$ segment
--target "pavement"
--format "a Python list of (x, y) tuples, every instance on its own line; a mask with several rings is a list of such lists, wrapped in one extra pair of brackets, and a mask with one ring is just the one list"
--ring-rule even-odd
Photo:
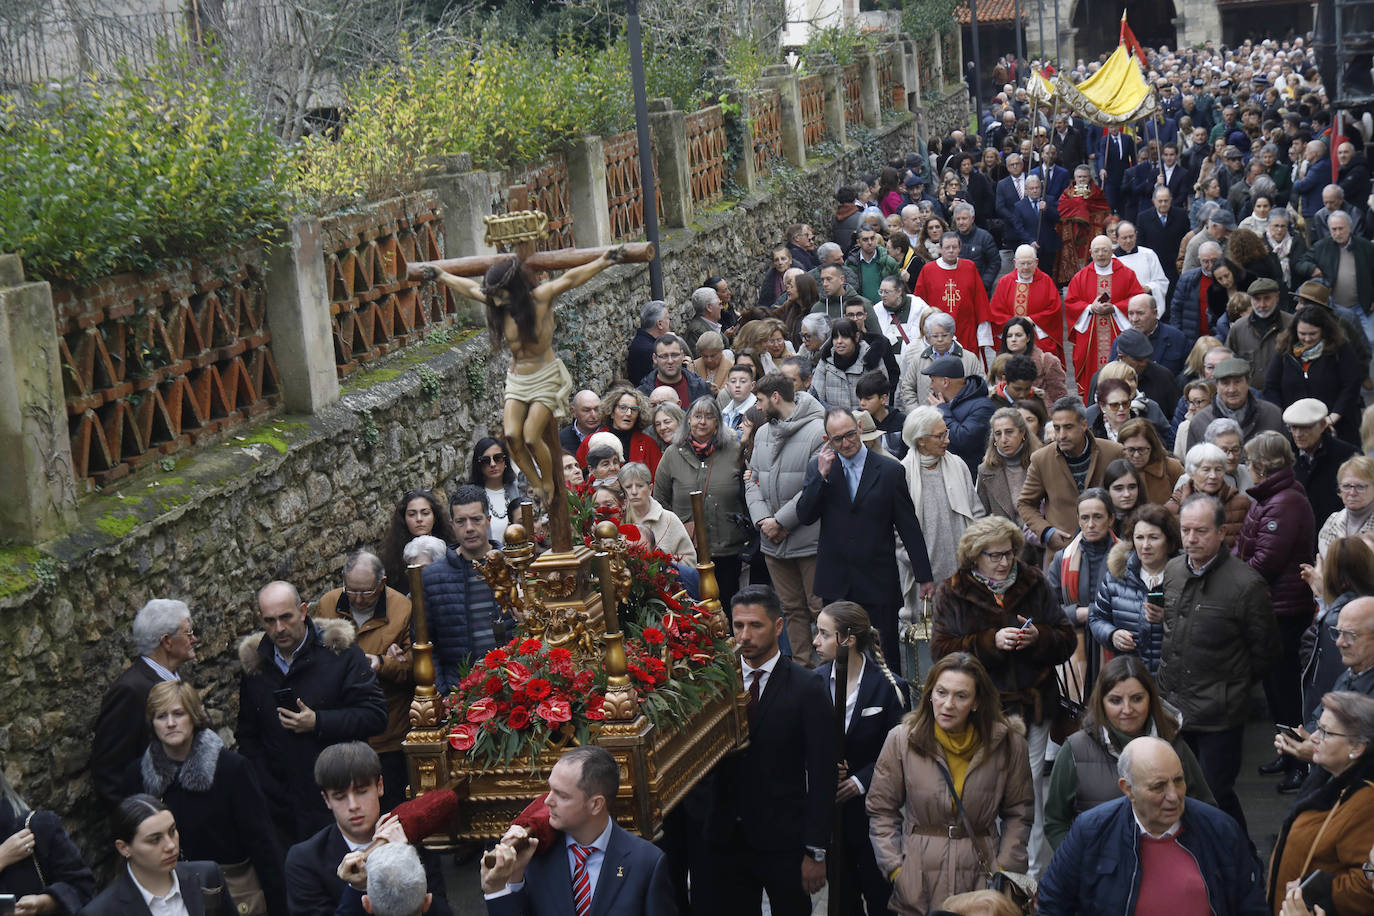
[[(1285, 816), (1294, 796), (1278, 794), (1274, 789), (1280, 777), (1261, 777), (1255, 768), (1273, 757), (1273, 726), (1264, 715), (1253, 718), (1246, 729), (1243, 764), (1236, 788), (1247, 816), (1250, 834), (1259, 852), (1261, 863), (1267, 869), (1268, 859)], [(456, 916), (480, 916), (485, 910), (479, 886), (478, 862), (476, 858), (464, 865), (457, 865), (452, 855), (445, 855), (444, 870), (448, 888), (450, 905)], [(823, 891), (813, 898), (813, 914), (826, 916), (827, 896)], [(1264, 708), (1262, 695), (1257, 689), (1255, 697), (1255, 713), (1262, 713)], [(768, 916), (769, 912), (765, 898), (763, 909), (764, 916)]]

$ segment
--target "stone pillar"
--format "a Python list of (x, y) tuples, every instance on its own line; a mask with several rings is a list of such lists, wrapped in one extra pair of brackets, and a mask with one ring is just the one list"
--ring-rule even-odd
[(0, 524), (8, 536), (30, 545), (53, 537), (76, 521), (77, 491), (71, 454), (56, 321), (50, 286), (45, 282), (26, 282), (18, 255), (0, 255), (0, 467), (4, 467), (8, 485), (0, 489)]
[(825, 121), (828, 137), (842, 146), (847, 142), (847, 137), (844, 112), (845, 103), (841, 70), (835, 66), (821, 70), (821, 75), (824, 87), (825, 109)]
[(1218, 38), (1222, 33), (1221, 13), (1216, 3), (1187, 3), (1182, 6), (1183, 14), (1174, 20), (1177, 32), (1177, 46), (1182, 47), (1188, 45), (1200, 45), (1207, 40)]
[(929, 44), (933, 57), (931, 68), (935, 85), (922, 88), (927, 92), (937, 91), (943, 96), (945, 89), (943, 55), (943, 41), (938, 34), (929, 39)]
[(863, 109), (864, 125), (874, 130), (881, 125), (883, 93), (887, 87), (881, 87), (879, 81), (878, 54), (865, 52), (858, 55), (860, 82), (860, 96)]
[(290, 222), (283, 243), (268, 250), (265, 275), (267, 319), (271, 332), (271, 345), (281, 379), (284, 406), (291, 413), (315, 413), (339, 398), (339, 392), (320, 222), (314, 219), (302, 218)]
[(739, 112), (734, 117), (738, 120), (741, 139), (741, 155), (734, 176), (734, 181), (750, 195), (755, 191), (758, 179), (753, 156), (753, 137), (750, 125), (750, 115), (747, 97), (732, 90), (729, 94), (729, 103)]
[(780, 99), (780, 126), (783, 156), (791, 165), (804, 169), (806, 161), (805, 139), (800, 98), (799, 80), (795, 72), (785, 64), (766, 66), (758, 83), (760, 89), (778, 91)]
[[(901, 82), (905, 93), (905, 101), (897, 107), (908, 111), (913, 110), (911, 99), (914, 86), (914, 81), (909, 78), (910, 69), (908, 63), (907, 42), (893, 42), (886, 47), (884, 51), (890, 58), (890, 69), (894, 79)], [(888, 86), (879, 88), (883, 93), (892, 93), (894, 87)]]
[(650, 129), (653, 139), (653, 150), (659, 178), (662, 202), (659, 215), (661, 225), (672, 227), (684, 227), (690, 225), (694, 211), (691, 183), (690, 155), (685, 126), (686, 113), (674, 110), (672, 99), (651, 99), (648, 103)]
[(485, 242), (485, 223), (482, 217), (491, 215), (491, 177), (486, 171), (472, 171), (470, 157), (467, 153), (445, 158), (426, 178), (424, 186), (438, 194), (444, 228), (443, 240), (444, 256), (451, 257), (493, 255), (497, 250)]
[(577, 243), (580, 247), (597, 247), (613, 244), (610, 220), (603, 144), (599, 137), (589, 136), (573, 141), (565, 155), (568, 170), (570, 207)]

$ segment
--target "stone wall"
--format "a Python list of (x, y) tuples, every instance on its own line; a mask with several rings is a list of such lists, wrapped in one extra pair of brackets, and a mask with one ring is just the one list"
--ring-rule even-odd
[[(200, 641), (197, 660), (183, 671), (189, 681), (204, 689), (215, 722), (227, 736), (237, 710), (235, 644), (255, 627), (254, 590), (273, 577), (291, 580), (308, 598), (338, 584), (344, 551), (380, 540), (397, 495), (413, 487), (447, 488), (465, 476), (472, 444), (489, 430), (498, 430), (505, 357), (492, 355), (483, 336), (445, 330), (381, 366), (357, 373), (346, 381), (341, 399), (310, 416), (284, 415), (180, 461), (170, 470), (149, 468), (81, 503), (77, 533), (31, 548), (0, 549), (0, 609), (8, 616), (0, 638), (5, 680), (0, 745), (8, 778), (33, 804), (56, 809), (91, 857), (106, 855), (101, 813), (85, 776), (91, 728), (104, 690), (131, 658), (128, 627), (136, 610), (150, 597), (173, 596), (189, 602)], [(912, 148), (914, 118), (902, 115), (835, 158), (762, 184), (762, 192), (663, 237), (664, 284), (677, 322), (686, 322), (688, 295), (706, 276), (718, 273), (730, 279), (740, 303), (752, 302), (769, 247), (798, 213), (829, 211), (832, 189)], [(579, 385), (602, 390), (623, 371), (625, 350), (647, 295), (647, 266), (626, 264), (564, 297), (559, 309), (558, 347)]]
[(955, 82), (950, 89), (937, 98), (931, 99), (923, 99), (918, 116), (922, 119), (924, 134), (928, 141), (932, 139), (941, 140), (956, 128), (968, 130), (970, 116), (968, 91), (962, 82)]

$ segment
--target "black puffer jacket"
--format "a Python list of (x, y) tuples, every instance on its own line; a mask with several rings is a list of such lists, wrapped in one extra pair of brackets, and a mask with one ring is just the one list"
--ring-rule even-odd
[(1302, 484), (1296, 481), (1293, 468), (1280, 469), (1247, 490), (1252, 500), (1233, 552), (1264, 578), (1269, 587), (1275, 615), (1300, 617), (1309, 621), (1314, 611), (1312, 591), (1302, 579), (1299, 564), (1314, 564), (1315, 524), (1312, 508)]

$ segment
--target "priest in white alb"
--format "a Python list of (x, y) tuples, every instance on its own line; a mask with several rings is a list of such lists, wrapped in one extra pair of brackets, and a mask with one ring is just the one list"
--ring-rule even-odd
[(1165, 315), (1169, 282), (1157, 253), (1151, 249), (1137, 244), (1137, 231), (1135, 225), (1128, 221), (1121, 221), (1116, 228), (1117, 247), (1114, 253), (1116, 258), (1135, 273), (1138, 281), (1154, 297), (1161, 321)]

